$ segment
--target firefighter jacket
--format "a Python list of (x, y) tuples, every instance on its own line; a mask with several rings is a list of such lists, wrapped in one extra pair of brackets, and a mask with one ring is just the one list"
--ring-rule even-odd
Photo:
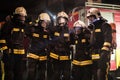
[(28, 53), (27, 57), (30, 58), (38, 60), (47, 60), (47, 49), (49, 41), (47, 40), (49, 40), (49, 36), (47, 31), (44, 31), (43, 27), (42, 27), (39, 25), (35, 26), (31, 26), (28, 30), (29, 32), (27, 34), (30, 38), (30, 46), (28, 52), (29, 50), (29, 55)]
[(75, 52), (73, 56), (73, 60), (72, 63), (73, 65), (82, 66), (91, 65), (92, 63), (91, 56), (90, 58), (89, 45), (90, 44), (89, 41), (90, 31), (86, 28), (87, 29), (83, 29), (83, 32), (82, 30), (80, 34), (73, 34), (72, 32), (72, 36), (71, 39), (73, 40), (71, 40), (75, 46)]
[(24, 27), (26, 27), (26, 25), (24, 24), (19, 23), (14, 21), (13, 19), (12, 21), (8, 23), (6, 22), (2, 28), (1, 30), (0, 39), (0, 46), (4, 53), (5, 50), (7, 53), (20, 54), (25, 54), (23, 41), (24, 39), (25, 34)]
[(91, 38), (90, 42), (91, 46), (91, 51), (93, 55), (92, 54), (92, 59), (99, 59), (100, 58), (99, 54), (103, 51), (110, 51), (111, 44), (112, 40), (112, 30), (109, 24), (104, 21), (105, 20), (99, 19), (101, 20), (97, 20), (91, 24), (92, 29), (91, 30)]
[(50, 56), (51, 58), (57, 60), (70, 60), (70, 42), (69, 44), (70, 41), (69, 36), (70, 38), (68, 27), (67, 26), (59, 27), (61, 26), (56, 26), (54, 30), (52, 38), (52, 40), (51, 44), (52, 42), (51, 46), (50, 51), (51, 49)]

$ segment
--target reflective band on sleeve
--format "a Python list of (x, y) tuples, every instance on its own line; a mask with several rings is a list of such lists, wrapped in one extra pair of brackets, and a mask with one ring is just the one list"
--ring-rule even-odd
[(56, 36), (60, 36), (60, 33), (56, 32), (53, 34)]
[(6, 40), (0, 40), (0, 43), (6, 43)]
[(75, 44), (78, 44), (78, 40), (77, 41), (76, 39)]
[(101, 29), (95, 29), (95, 32), (101, 32)]
[(13, 53), (16, 54), (25, 54), (25, 50), (23, 49), (13, 49)]
[(109, 51), (109, 48), (108, 47), (104, 47), (100, 50), (104, 50)]
[(33, 32), (33, 37), (39, 37), (41, 35), (34, 33)]
[(69, 37), (69, 34), (68, 33), (64, 33), (64, 37)]
[(58, 60), (59, 56), (59, 55), (56, 54), (51, 52), (50, 55), (50, 57)]
[(24, 29), (21, 29), (22, 32), (24, 32)]
[(86, 39), (82, 39), (81, 42), (84, 43), (86, 42)]
[(21, 30), (18, 28), (13, 28), (13, 31), (17, 32)]
[(100, 59), (100, 55), (98, 54), (92, 54), (92, 60)]
[(48, 38), (48, 36), (47, 35), (43, 35), (43, 38)]
[(103, 42), (105, 43), (102, 45), (107, 46), (111, 46), (111, 43), (107, 42)]
[(9, 47), (5, 46), (1, 48), (3, 49), (1, 50), (4, 50), (9, 49), (7, 48)]
[(28, 58), (39, 59), (39, 56), (32, 53), (29, 53), (27, 56)]

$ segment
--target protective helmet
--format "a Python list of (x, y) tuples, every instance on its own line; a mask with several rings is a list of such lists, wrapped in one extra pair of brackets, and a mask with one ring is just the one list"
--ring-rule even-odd
[(66, 17), (64, 18), (68, 19), (68, 15), (63, 11), (62, 11), (57, 14), (57, 18), (62, 17)]
[(93, 16), (93, 15), (97, 18), (101, 17), (100, 11), (96, 8), (90, 8), (87, 12), (87, 17), (92, 16)]
[(49, 21), (50, 22), (51, 21), (50, 16), (46, 13), (41, 13), (38, 17), (38, 22), (40, 20)]
[(14, 14), (18, 14), (22, 16), (27, 16), (27, 13), (25, 8), (23, 7), (17, 7), (15, 10)]
[(80, 20), (77, 20), (73, 25), (73, 27), (80, 27), (85, 28), (86, 27), (85, 23)]

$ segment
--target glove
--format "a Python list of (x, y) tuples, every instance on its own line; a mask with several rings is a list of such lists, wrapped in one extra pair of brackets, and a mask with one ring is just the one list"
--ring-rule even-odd
[(110, 61), (110, 52), (108, 51), (102, 51), (100, 55), (100, 59), (98, 63), (98, 67), (103, 69), (107, 67), (107, 64), (106, 63)]

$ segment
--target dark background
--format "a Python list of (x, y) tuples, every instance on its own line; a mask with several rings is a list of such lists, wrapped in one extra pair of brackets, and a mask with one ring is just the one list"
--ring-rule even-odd
[[(0, 3), (0, 21), (2, 21), (6, 19), (4, 18), (8, 15), (12, 15), (16, 7), (21, 6), (25, 7), (27, 11), (28, 15), (28, 17), (36, 18), (39, 14), (41, 12), (47, 12), (47, 11), (53, 14), (55, 14), (60, 11), (63, 10), (68, 13), (68, 12), (74, 8), (74, 7), (79, 6), (84, 6), (85, 1), (88, 1), (86, 0), (1, 0)], [(119, 4), (120, 2), (120, 0), (102, 0), (103, 3), (115, 4)]]

